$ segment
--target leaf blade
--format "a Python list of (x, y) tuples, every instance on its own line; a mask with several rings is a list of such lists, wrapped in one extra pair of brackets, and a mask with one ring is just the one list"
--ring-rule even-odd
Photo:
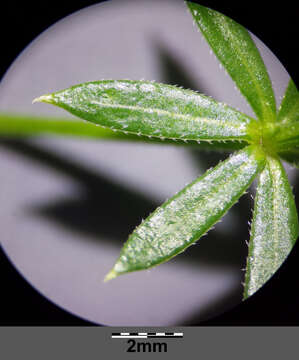
[(283, 98), (280, 106), (279, 109), (277, 117), (279, 122), (294, 122), (299, 121), (299, 92), (297, 89), (295, 84), (292, 79), (290, 79)]
[(263, 171), (260, 175), (255, 202), (254, 212), (249, 247), (249, 255), (247, 261), (247, 269), (245, 278), (244, 299), (256, 292), (277, 270), (281, 265), (291, 250), (298, 236), (298, 221), (296, 208), (293, 195), (288, 181), (287, 176), (279, 159), (268, 157), (266, 165)]
[(144, 81), (122, 80), (103, 80), (76, 85), (67, 89), (43, 96), (35, 100), (52, 104), (61, 107), (79, 117), (105, 127), (128, 133), (152, 137), (164, 138), (176, 140), (215, 141), (238, 140), (249, 141), (250, 137), (247, 133), (248, 124), (253, 123), (254, 119), (208, 97), (189, 90), (184, 90), (174, 86)]
[(167, 261), (184, 250), (193, 243), (212, 227), (239, 198), (246, 190), (256, 175), (262, 168), (264, 164), (264, 159), (262, 154), (256, 152), (253, 147), (248, 146), (207, 172), (202, 176), (194, 181), (157, 209), (139, 226), (135, 230), (128, 239), (124, 246), (116, 263), (105, 279), (110, 279), (118, 275), (128, 272), (145, 269)]
[(186, 3), (197, 25), (217, 57), (229, 74), (243, 95), (251, 106), (258, 118), (264, 121), (275, 121), (276, 113), (276, 107), (275, 98), (271, 82), (267, 70), (258, 50), (247, 30), (242, 26), (228, 17), (213, 10), (191, 2)]

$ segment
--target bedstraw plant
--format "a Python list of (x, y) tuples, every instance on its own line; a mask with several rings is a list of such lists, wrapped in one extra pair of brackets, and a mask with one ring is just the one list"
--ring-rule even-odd
[[(216, 150), (235, 150), (231, 156), (192, 182), (159, 207), (133, 231), (124, 245), (114, 267), (106, 276), (106, 280), (133, 271), (147, 269), (169, 260), (187, 248), (213, 227), (247, 190), (257, 176), (258, 180), (250, 233), (249, 251), (245, 276), (244, 299), (256, 292), (277, 270), (290, 252), (298, 236), (298, 223), (295, 202), (281, 159), (285, 160), (298, 167), (299, 163), (299, 95), (294, 83), (290, 80), (278, 111), (270, 78), (259, 52), (248, 31), (233, 20), (215, 11), (191, 2), (186, 2), (194, 21), (223, 67), (230, 76), (255, 113), (255, 117), (249, 116), (229, 106), (197, 92), (169, 85), (148, 81), (122, 80), (106, 80), (84, 83), (67, 89), (42, 96), (34, 100), (58, 106), (89, 122), (85, 128), (76, 122), (51, 123), (49, 132), (83, 135), (100, 136), (112, 130), (117, 132), (116, 138), (140, 136), (140, 140), (161, 142), (165, 141), (176, 144), (187, 143)], [(30, 131), (47, 132), (47, 123), (37, 123)]]

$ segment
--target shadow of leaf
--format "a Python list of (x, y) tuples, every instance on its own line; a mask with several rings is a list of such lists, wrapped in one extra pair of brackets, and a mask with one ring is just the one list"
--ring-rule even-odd
[(193, 80), (192, 74), (189, 74), (189, 72), (178, 58), (176, 53), (171, 50), (165, 43), (162, 43), (160, 39), (155, 38), (151, 38), (152, 45), (153, 51), (157, 54), (157, 58), (159, 58), (160, 72), (161, 81), (167, 84), (180, 86), (186, 89), (194, 90), (204, 94), (209, 95), (209, 88), (202, 82), (199, 84)]
[(17, 140), (1, 140), (0, 144), (24, 157), (29, 158), (36, 163), (50, 170), (62, 173), (68, 176), (82, 188), (81, 191), (77, 192), (70, 198), (44, 204), (30, 207), (25, 211), (38, 216), (43, 216), (57, 222), (72, 231), (81, 233), (83, 235), (89, 235), (87, 239), (93, 239), (98, 242), (102, 234), (103, 236), (124, 242), (134, 227), (140, 223), (141, 219), (149, 215), (158, 205), (157, 203), (143, 195), (88, 169), (82, 164), (77, 163), (74, 159), (67, 159), (49, 150), (45, 150), (38, 146), (27, 141)]

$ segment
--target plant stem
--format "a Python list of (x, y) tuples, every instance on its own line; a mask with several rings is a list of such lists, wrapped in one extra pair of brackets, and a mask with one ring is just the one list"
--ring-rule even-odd
[(194, 141), (183, 142), (183, 141), (162, 140), (158, 138), (149, 138), (145, 136), (140, 136), (132, 134), (126, 134), (119, 131), (115, 131), (90, 123), (75, 119), (48, 117), (41, 117), (17, 114), (8, 114), (2, 113), (0, 116), (0, 137), (21, 137), (44, 136), (66, 136), (98, 139), (131, 141), (135, 142), (148, 143), (196, 146), (198, 148), (210, 150), (234, 150), (243, 148), (246, 144), (245, 142), (231, 142), (227, 141), (226, 143), (218, 142), (209, 143), (205, 142), (198, 143)]
[(41, 117), (29, 116), (25, 116), (18, 114), (0, 114), (0, 136), (29, 136), (50, 135), (84, 137), (88, 137), (108, 139), (122, 139), (131, 140), (132, 138), (139, 141), (139, 137), (115, 132), (95, 125), (74, 119)]

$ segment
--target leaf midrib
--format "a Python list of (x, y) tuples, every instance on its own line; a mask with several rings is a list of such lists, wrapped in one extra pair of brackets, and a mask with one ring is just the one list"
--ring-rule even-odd
[[(119, 108), (131, 110), (141, 111), (149, 113), (155, 112), (155, 113), (163, 115), (167, 115), (171, 117), (176, 117), (184, 119), (189, 121), (190, 119), (195, 120), (196, 120), (200, 119), (201, 121), (210, 123), (211, 122), (212, 122), (218, 125), (221, 120), (222, 119), (217, 120), (213, 118), (205, 117), (195, 117), (191, 115), (175, 113), (166, 110), (155, 108), (149, 108), (133, 105), (114, 104), (110, 104), (94, 101), (90, 101), (91, 104), (95, 104), (104, 107)], [(240, 116), (244, 116), (244, 123), (247, 124), (250, 122), (250, 118), (245, 117), (246, 116), (245, 114)]]
[[(89, 102), (92, 104), (98, 105), (104, 108), (119, 108), (128, 110), (137, 111), (148, 113), (155, 113), (159, 115), (165, 115), (173, 118), (182, 119), (188, 122), (189, 120), (195, 121), (199, 121), (204, 122), (209, 124), (213, 123), (218, 126), (221, 125), (221, 119), (217, 119), (206, 117), (195, 117), (191, 115), (180, 114), (171, 112), (166, 110), (154, 108), (148, 108), (134, 105), (112, 104), (103, 103), (98, 101), (93, 100)], [(244, 119), (239, 126), (233, 122), (229, 122), (230, 126), (239, 131), (244, 125), (247, 126), (252, 120), (244, 114), (244, 115), (240, 113), (241, 116), (244, 116)], [(231, 136), (224, 139), (228, 140), (232, 140), (236, 139), (247, 140), (241, 136), (247, 136), (247, 131), (242, 129), (245, 133), (242, 135)], [(138, 132), (128, 130), (120, 129), (116, 129), (119, 131), (124, 131), (122, 132), (137, 134)], [(213, 138), (206, 138), (204, 139), (200, 139), (201, 141), (208, 140), (217, 140)], [(196, 140), (200, 138), (195, 137), (193, 138), (186, 138), (190, 140)], [(160, 138), (162, 137), (154, 134), (149, 136)], [(184, 137), (176, 137), (179, 139), (184, 139)], [(141, 135), (147, 135), (142, 133), (141, 133)], [(227, 118), (226, 123), (227, 125)]]
[[(274, 231), (273, 235), (274, 249), (277, 249), (279, 243), (278, 234), (278, 210), (277, 212), (278, 207), (277, 202), (278, 204), (279, 200), (277, 197), (277, 191), (274, 190), (277, 188), (277, 180), (275, 176), (276, 175), (272, 175), (272, 168), (271, 161), (276, 161), (271, 159), (269, 161), (268, 159), (269, 165), (269, 172), (272, 179), (272, 183), (273, 195), (272, 205), (273, 213), (272, 220), (273, 218), (273, 231)], [(278, 252), (274, 250), (274, 259), (275, 265), (277, 268), (278, 260)]]

